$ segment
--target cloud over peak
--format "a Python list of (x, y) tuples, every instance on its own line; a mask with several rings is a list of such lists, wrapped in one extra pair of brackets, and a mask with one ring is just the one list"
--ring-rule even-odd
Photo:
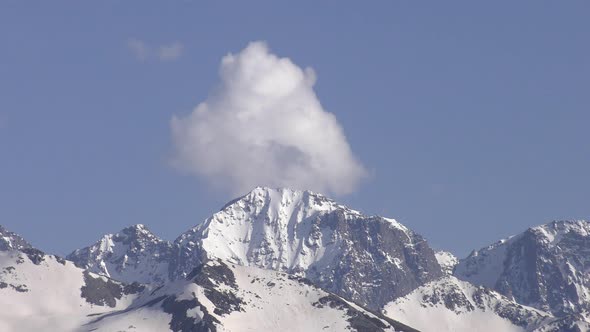
[(354, 157), (342, 129), (334, 115), (323, 109), (313, 89), (315, 74), (311, 68), (302, 69), (287, 58), (281, 58), (271, 53), (264, 42), (252, 42), (239, 53), (227, 55), (222, 59), (219, 72), (220, 82), (215, 92), (197, 106), (189, 116), (172, 118), (171, 126), (176, 152), (174, 162), (177, 167), (206, 178), (212, 183), (237, 194), (245, 192), (256, 186), (288, 187), (340, 194), (352, 193), (366, 173), (361, 163)]

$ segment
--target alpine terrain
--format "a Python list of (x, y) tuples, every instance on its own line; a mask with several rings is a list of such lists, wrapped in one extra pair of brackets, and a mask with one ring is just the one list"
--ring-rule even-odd
[(423, 237), (391, 218), (366, 215), (314, 192), (259, 187), (230, 202), (219, 211), (171, 241), (162, 240), (141, 223), (103, 236), (87, 247), (75, 250), (64, 259), (35, 249), (21, 237), (0, 227), (0, 331), (376, 331), (589, 331), (590, 283), (590, 224), (584, 221), (560, 221), (529, 229), (523, 233), (476, 251), (463, 260), (447, 252), (433, 250)]

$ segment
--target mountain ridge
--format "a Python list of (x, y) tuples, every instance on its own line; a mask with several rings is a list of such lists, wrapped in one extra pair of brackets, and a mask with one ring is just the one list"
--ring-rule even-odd
[[(326, 306), (347, 312), (350, 318), (383, 313), (396, 321), (428, 331), (470, 331), (469, 326), (478, 325), (482, 331), (510, 330), (532, 332), (590, 331), (588, 312), (590, 301), (586, 272), (590, 267), (590, 224), (585, 221), (556, 221), (530, 228), (524, 232), (474, 251), (467, 257), (460, 260), (450, 253), (432, 250), (425, 239), (394, 219), (367, 215), (314, 192), (277, 188), (257, 187), (249, 193), (229, 202), (207, 219), (179, 235), (175, 241), (164, 241), (140, 223), (127, 227), (116, 233), (105, 235), (89, 246), (74, 251), (66, 257), (74, 263), (79, 275), (102, 275), (107, 286), (109, 280), (136, 287), (143, 283), (146, 291), (138, 293), (138, 300), (126, 306), (123, 312), (100, 315), (91, 324), (100, 330), (115, 328), (124, 330), (125, 319), (142, 326), (138, 319), (157, 309), (157, 326), (175, 331), (185, 327), (214, 330), (233, 326), (230, 319), (212, 311), (225, 312), (239, 294), (253, 303), (257, 301), (249, 291), (262, 298), (269, 296), (280, 305), (290, 305), (273, 295), (274, 287), (251, 288), (248, 282), (258, 282), (243, 275), (262, 274), (269, 285), (278, 284), (298, 293), (306, 282), (336, 298), (308, 302), (309, 298), (300, 298), (300, 305), (312, 311), (315, 319), (355, 327), (352, 321), (345, 322), (320, 315)], [(0, 227), (0, 252), (19, 252), (37, 267), (53, 260), (64, 261), (33, 248), (21, 237)], [(223, 266), (244, 279), (233, 291), (223, 274), (201, 277), (208, 286), (191, 286), (197, 270), (205, 266)], [(283, 315), (286, 311), (260, 304), (248, 307), (247, 314), (226, 313), (233, 317), (243, 315), (250, 320), (257, 307)], [(0, 273), (0, 292), (17, 292), (21, 284), (4, 282)], [(103, 284), (84, 277), (92, 293)], [(385, 320), (380, 323), (365, 321), (361, 324), (380, 326), (376, 331), (392, 323)], [(302, 284), (277, 282), (287, 277)], [(210, 285), (207, 279), (223, 278)], [(181, 290), (179, 284), (194, 291)], [(119, 286), (109, 286), (116, 293)], [(269, 322), (256, 321), (263, 326)]]
[(590, 309), (590, 278), (587, 274), (590, 269), (590, 223), (583, 220), (564, 221), (560, 220), (529, 228), (521, 233), (473, 252), (459, 263), (454, 272), (458, 278), (494, 289), (507, 296), (515, 298), (518, 302), (559, 315), (578, 313)]

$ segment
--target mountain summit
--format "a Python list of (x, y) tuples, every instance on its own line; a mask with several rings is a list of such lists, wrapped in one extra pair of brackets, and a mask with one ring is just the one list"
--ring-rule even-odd
[(529, 229), (523, 233), (473, 252), (468, 258), (458, 260), (448, 252), (434, 252), (422, 237), (393, 219), (366, 215), (314, 192), (258, 187), (249, 193), (228, 203), (221, 210), (170, 242), (160, 239), (141, 223), (104, 236), (95, 243), (70, 254), (67, 261), (32, 248), (23, 238), (0, 227), (0, 299), (6, 309), (0, 313), (0, 331), (35, 331), (41, 329), (72, 331), (79, 327), (99, 331), (195, 331), (284, 330), (296, 327), (312, 331), (338, 330), (369, 331), (417, 331), (408, 326), (417, 327), (423, 331), (462, 332), (473, 331), (568, 332), (590, 331), (590, 278), (590, 224), (585, 221), (557, 221)]
[(541, 226), (533, 227), (520, 234), (473, 252), (458, 264), (455, 271), (456, 276), (477, 285), (482, 285), (496, 290), (520, 303), (560, 315), (584, 312), (590, 309), (590, 252), (590, 222), (579, 220), (577, 221), (555, 221)]
[(429, 281), (434, 280), (443, 274), (432, 250), (424, 239), (393, 219), (376, 216), (367, 216), (314, 192), (258, 187), (247, 194), (230, 202), (219, 211), (178, 237), (174, 243), (163, 241), (154, 235), (142, 225), (131, 226), (115, 234), (108, 234), (91, 246), (75, 251), (67, 257), (80, 267), (121, 281), (162, 284), (170, 280), (184, 279), (196, 266), (212, 259), (219, 259), (234, 264), (284, 272), (307, 278), (325, 289), (375, 309)]
[(145, 226), (140, 223), (126, 228), (114, 234), (107, 234), (91, 246), (76, 250), (67, 256), (67, 259), (75, 263), (78, 267), (124, 282), (130, 283), (135, 282), (161, 284), (170, 280), (169, 275), (176, 260), (176, 253), (175, 246), (168, 242), (161, 239), (155, 235)]
[(397, 297), (407, 294), (420, 285), (441, 276), (442, 272), (433, 251), (421, 236), (392, 219), (376, 216), (367, 216), (316, 193), (304, 191), (258, 187), (246, 195), (229, 203), (223, 209), (200, 224), (181, 235), (176, 242), (180, 249), (179, 273), (186, 276), (194, 263), (216, 257), (236, 264), (280, 271), (306, 277), (323, 288), (375, 309)]
[(16, 250), (20, 250), (33, 247), (30, 244), (20, 236), (18, 234), (8, 231), (4, 227), (0, 225), (0, 251)]

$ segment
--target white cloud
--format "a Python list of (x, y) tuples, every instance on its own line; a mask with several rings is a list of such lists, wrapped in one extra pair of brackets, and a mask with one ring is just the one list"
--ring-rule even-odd
[(173, 44), (160, 46), (159, 50), (158, 51), (158, 56), (160, 60), (164, 61), (168, 61), (175, 60), (181, 56), (184, 49), (184, 45), (179, 42), (174, 42)]
[(174, 162), (177, 167), (206, 178), (215, 185), (231, 190), (235, 194), (246, 192), (256, 186), (288, 187), (340, 194), (352, 193), (366, 173), (361, 163), (354, 157), (342, 129), (335, 116), (323, 109), (313, 89), (315, 75), (311, 67), (303, 70), (287, 58), (280, 58), (271, 53), (264, 42), (253, 42), (238, 54), (229, 54), (222, 58), (220, 69), (220, 83), (215, 92), (197, 106), (189, 116), (172, 118), (171, 127), (176, 150)]
[(149, 46), (146, 42), (136, 39), (130, 39), (127, 43), (128, 48), (129, 48), (138, 61), (145, 61), (153, 58), (162, 61), (170, 61), (178, 59), (182, 54), (184, 50), (184, 45), (179, 42), (175, 42), (169, 45), (163, 45), (155, 47)]

